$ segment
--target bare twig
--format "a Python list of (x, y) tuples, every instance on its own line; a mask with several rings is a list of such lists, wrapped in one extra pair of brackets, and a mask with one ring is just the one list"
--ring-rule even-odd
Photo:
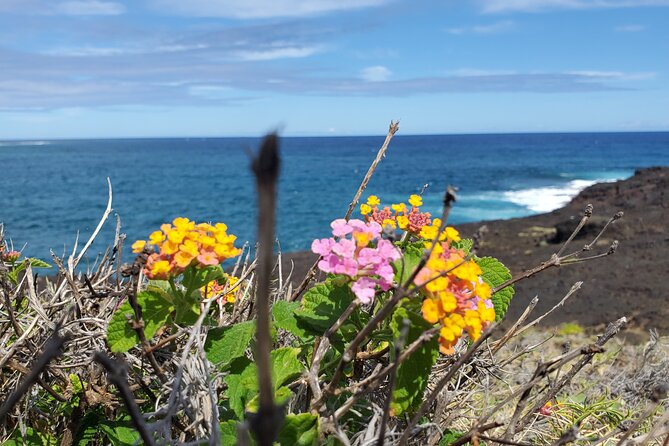
[(270, 134), (263, 140), (257, 157), (253, 160), (252, 169), (256, 177), (259, 213), (258, 220), (258, 268), (256, 298), (257, 324), (256, 332), (257, 348), (255, 359), (257, 364), (259, 388), (259, 408), (257, 414), (250, 418), (251, 426), (261, 446), (272, 446), (282, 422), (283, 412), (274, 405), (274, 397), (271, 373), (270, 353), (271, 349), (270, 318), (270, 284), (272, 265), (272, 249), (274, 241), (274, 233), (277, 183), (279, 172), (279, 166), (278, 139), (276, 134)]
[[(354, 196), (344, 217), (347, 221), (349, 219), (367, 185), (379, 163), (384, 157), (388, 146), (394, 135), (399, 129), (399, 121), (391, 121), (387, 135), (374, 160), (370, 166), (367, 172)], [(316, 273), (318, 262), (315, 262), (305, 276), (303, 280), (290, 297), (289, 301), (294, 301), (300, 296)]]
[(29, 374), (23, 380), (15, 391), (9, 395), (0, 408), (0, 424), (4, 420), (7, 415), (20, 400), (38, 380), (39, 376), (51, 361), (62, 354), (62, 349), (67, 339), (60, 335), (56, 330), (47, 341), (40, 355), (32, 366)]
[(147, 426), (136, 402), (133, 394), (128, 385), (127, 378), (127, 374), (124, 366), (111, 359), (103, 352), (97, 352), (94, 356), (94, 360), (102, 365), (107, 372), (107, 376), (110, 382), (116, 386), (130, 416), (133, 425), (140, 435), (144, 444), (151, 446), (156, 444)]

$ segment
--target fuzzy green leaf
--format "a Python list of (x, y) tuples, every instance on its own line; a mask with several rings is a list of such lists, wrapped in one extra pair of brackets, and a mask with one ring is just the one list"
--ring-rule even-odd
[[(482, 271), (482, 279), (492, 288), (500, 285), (513, 277), (507, 267), (496, 259), (491, 257), (476, 258), (476, 261)], [(515, 292), (513, 286), (508, 286), (494, 294), (491, 298), (495, 309), (496, 321), (501, 320), (506, 312)]]
[(453, 248), (462, 250), (466, 253), (464, 254), (469, 254), (473, 246), (473, 240), (471, 239), (461, 239), (460, 241), (456, 242), (451, 242), (451, 245)]
[(222, 446), (233, 446), (237, 445), (237, 422), (233, 420), (222, 422), (219, 424), (220, 434), (220, 441)]
[[(438, 344), (436, 338), (423, 345), (398, 367), (397, 374), (396, 386), (393, 392), (393, 399), (391, 406), (394, 416), (398, 416), (405, 412), (414, 410), (422, 400), (430, 372), (438, 356)], [(399, 337), (405, 319), (409, 321), (409, 329), (405, 345), (408, 345), (417, 339), (425, 331), (432, 327), (421, 315), (404, 306), (400, 306), (394, 311), (390, 325), (396, 341)]]
[(309, 340), (313, 338), (307, 331), (298, 325), (298, 321), (295, 315), (295, 311), (302, 305), (298, 302), (291, 302), (280, 300), (273, 305), (272, 312), (275, 326), (285, 330), (302, 340)]
[(275, 390), (301, 375), (305, 367), (301, 363), (298, 359), (298, 356), (301, 350), (298, 348), (282, 348), (271, 351), (270, 356), (272, 367), (272, 377)]
[(207, 358), (221, 369), (227, 368), (235, 359), (242, 357), (249, 346), (255, 332), (255, 321), (247, 321), (230, 326), (213, 329), (208, 332), (204, 347)]
[(405, 246), (403, 256), (399, 259), (393, 262), (393, 268), (395, 272), (395, 282), (399, 284), (404, 284), (409, 278), (420, 262), (423, 254), (423, 250), (422, 245), (414, 244)]
[[(141, 342), (135, 330), (131, 326), (129, 322), (129, 317), (134, 319), (134, 312), (129, 301), (125, 301), (117, 310), (110, 321), (107, 332), (107, 341), (112, 352), (125, 352)], [(162, 326), (164, 326), (170, 313), (174, 310), (170, 303), (164, 300), (159, 293), (148, 291), (144, 291), (137, 294), (137, 303), (142, 309), (142, 319), (144, 322), (144, 332), (147, 339), (151, 339)]]
[(100, 431), (104, 433), (113, 446), (131, 446), (137, 444), (140, 438), (139, 433), (133, 428), (130, 418), (113, 422), (105, 422), (99, 424)]
[(183, 276), (182, 284), (186, 287), (187, 295), (192, 293), (210, 282), (224, 277), (224, 273), (222, 268), (219, 264), (202, 268), (195, 268), (194, 266), (190, 266), (184, 271)]
[(322, 335), (330, 328), (349, 305), (353, 301), (355, 297), (348, 285), (337, 285), (329, 280), (315, 286), (306, 292), (302, 299), (302, 307), (294, 311), (297, 318), (299, 326), (304, 328), (316, 335)]
[(286, 416), (283, 426), (280, 431), (277, 440), (281, 446), (314, 446), (318, 444), (319, 430), (319, 416), (307, 413), (304, 413), (295, 415), (291, 414)]

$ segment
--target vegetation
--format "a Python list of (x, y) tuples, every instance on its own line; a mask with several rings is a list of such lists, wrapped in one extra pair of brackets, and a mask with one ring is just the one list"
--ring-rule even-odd
[[(666, 392), (669, 347), (655, 336), (642, 353), (621, 344), (605, 353), (604, 348), (626, 324), (625, 317), (611, 323), (593, 343), (578, 325), (565, 325), (552, 335), (533, 328), (547, 315), (529, 321), (536, 299), (517, 321), (501, 323), (514, 293), (513, 284), (549, 268), (613, 255), (618, 242), (600, 254), (590, 254), (601, 234), (580, 250), (566, 250), (593, 211), (588, 207), (574, 233), (548, 261), (514, 278), (499, 260), (476, 255), (481, 233), (465, 239), (445, 222), (457, 196), (450, 187), (445, 193), (443, 214), (437, 218), (421, 210), (421, 194), (411, 195), (407, 202), (383, 206), (376, 195), (358, 203), (398, 126), (394, 123), (344, 217), (331, 222), (332, 236), (313, 241), (312, 250), (320, 258), (301, 283), (293, 281), (273, 257), (275, 198), (279, 167), (278, 142), (274, 134), (266, 138), (253, 164), (259, 196), (258, 246), (254, 259), (246, 245), (240, 249), (225, 223), (198, 223), (179, 217), (133, 245), (133, 264), (121, 263), (124, 241), (118, 222), (115, 244), (85, 273), (76, 268), (111, 211), (111, 184), (108, 208), (90, 241), (66, 259), (52, 256), (58, 275), (38, 284), (32, 269), (50, 267), (45, 261), (26, 259), (0, 242), (0, 338), (0, 419), (4, 444), (76, 445), (189, 444), (373, 445), (394, 444), (461, 445), (497, 444), (512, 445), (618, 444), (637, 445), (666, 442), (669, 429)], [(556, 310), (581, 287), (577, 282), (551, 311)], [(612, 216), (602, 231), (622, 216)], [(224, 270), (222, 262), (236, 262)]]

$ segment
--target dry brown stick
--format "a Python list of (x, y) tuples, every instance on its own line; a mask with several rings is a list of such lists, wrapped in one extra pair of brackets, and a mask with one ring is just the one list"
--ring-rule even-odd
[(623, 435), (618, 441), (617, 446), (622, 446), (625, 442), (639, 427), (644, 420), (653, 414), (667, 396), (667, 385), (658, 385), (653, 390), (651, 396), (651, 402), (642, 415), (638, 417), (632, 425), (628, 427)]
[(315, 399), (319, 399), (322, 395), (319, 384), (320, 364), (330, 345), (330, 339), (344, 323), (355, 309), (360, 305), (360, 301), (356, 298), (339, 317), (335, 322), (324, 334), (319, 342), (312, 360), (312, 364), (309, 371), (308, 378), (310, 387)]
[[(69, 400), (57, 392), (45, 382), (42, 378), (38, 376), (36, 380), (36, 383), (57, 400), (61, 402), (65, 402), (69, 401)], [(7, 366), (15, 370), (24, 375), (30, 374), (30, 369), (24, 366), (14, 359), (10, 359), (7, 363)]]
[(385, 400), (383, 410), (383, 414), (378, 435), (377, 446), (383, 446), (385, 442), (386, 425), (390, 416), (390, 408), (393, 397), (393, 392), (396, 384), (397, 372), (400, 363), (399, 361), (399, 357), (407, 338), (410, 326), (410, 322), (408, 319), (404, 319), (400, 331), (399, 337), (395, 344), (395, 355), (396, 359), (391, 364), (389, 383), (386, 390), (388, 393)]
[(469, 442), (475, 438), (479, 436), (479, 434), (503, 425), (504, 424), (498, 421), (494, 421), (480, 426), (479, 426), (471, 430), (465, 434), (449, 445), (450, 446), (460, 446), (465, 444)]
[(252, 169), (255, 175), (258, 198), (258, 254), (256, 304), (257, 318), (256, 335), (257, 345), (255, 359), (257, 364), (259, 388), (259, 408), (257, 414), (250, 418), (251, 429), (255, 434), (260, 446), (272, 446), (282, 424), (283, 413), (274, 403), (274, 395), (271, 374), (270, 354), (272, 341), (270, 331), (270, 284), (273, 261), (272, 256), (274, 237), (277, 184), (280, 163), (278, 149), (278, 139), (276, 134), (270, 134), (263, 140), (257, 157), (253, 160)]
[(479, 438), (496, 443), (503, 444), (511, 446), (537, 446), (533, 444), (532, 443), (520, 442), (513, 441), (501, 439), (502, 438), (495, 438), (483, 435), (478, 435)]
[[(555, 385), (533, 406), (519, 422), (519, 426), (516, 426), (516, 430), (520, 430), (538, 410), (555, 397), (559, 390), (569, 383), (580, 370), (592, 360), (596, 352), (592, 352), (585, 355), (575, 364), (571, 368)], [(602, 347), (621, 330), (622, 330), (627, 323), (627, 319), (623, 317), (616, 321), (609, 323), (605, 331), (597, 340), (593, 346)]]
[(116, 386), (130, 416), (133, 425), (140, 435), (144, 444), (150, 445), (155, 445), (154, 438), (150, 433), (142, 415), (136, 402), (133, 394), (128, 385), (125, 367), (117, 362), (112, 360), (103, 352), (97, 352), (94, 356), (94, 360), (102, 365), (106, 369), (108, 380)]
[(516, 332), (521, 325), (529, 316), (529, 315), (536, 306), (539, 300), (536, 295), (530, 302), (524, 311), (509, 330), (498, 340), (492, 343), (491, 344), (491, 354), (493, 355), (504, 345), (512, 338), (516, 335)]
[(450, 367), (448, 372), (441, 378), (416, 412), (401, 436), (398, 443), (401, 445), (406, 444), (412, 431), (422, 417), (433, 403), (442, 389), (452, 378), (455, 374), (474, 354), (487, 338), (488, 339), (498, 326), (494, 324), (489, 327), (487, 331), (483, 333), (455, 363)]
[(584, 216), (570, 236), (557, 253), (553, 254), (550, 259), (531, 269), (526, 271), (515, 277), (513, 277), (492, 290), (493, 294), (517, 282), (528, 278), (542, 271), (551, 267), (577, 263), (607, 256), (613, 254), (619, 243), (615, 240), (607, 252), (587, 258), (575, 258), (579, 253), (589, 250), (594, 243), (598, 240), (608, 227), (610, 222), (617, 220), (623, 216), (622, 212), (618, 212), (599, 232), (593, 240), (582, 249), (563, 256), (559, 256), (582, 228), (585, 223), (592, 214), (592, 205), (588, 204), (584, 212)]
[(582, 281), (579, 281), (573, 284), (571, 288), (567, 293), (560, 301), (544, 314), (524, 326), (517, 331), (516, 335), (519, 335), (540, 322), (546, 317), (554, 311), (564, 305), (567, 299), (580, 289), (583, 283)]
[(32, 366), (29, 374), (22, 381), (14, 392), (8, 396), (4, 403), (0, 407), (0, 423), (3, 422), (6, 416), (35, 383), (40, 375), (48, 365), (50, 361), (62, 354), (62, 349), (67, 339), (60, 335), (56, 329), (47, 341), (40, 355)]
[[(399, 129), (399, 121), (391, 121), (387, 135), (375, 158), (362, 181), (351, 202), (344, 218), (348, 221), (353, 211), (379, 163), (384, 157), (388, 146), (394, 135)], [(306, 274), (303, 280), (290, 297), (288, 301), (294, 301), (300, 296), (316, 273), (318, 262), (315, 262)]]

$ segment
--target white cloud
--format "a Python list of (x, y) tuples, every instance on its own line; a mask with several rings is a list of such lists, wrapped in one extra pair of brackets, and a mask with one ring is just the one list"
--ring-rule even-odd
[(382, 5), (390, 0), (257, 0), (174, 0), (153, 0), (154, 6), (163, 12), (191, 16), (225, 17), (243, 19), (250, 19), (280, 17), (296, 17), (309, 16), (338, 11), (358, 9)]
[(515, 26), (515, 22), (508, 20), (485, 25), (477, 25), (465, 27), (458, 27), (448, 28), (447, 32), (457, 35), (470, 34), (470, 33), (477, 34), (493, 34), (500, 33), (512, 30)]
[(371, 66), (363, 69), (360, 73), (360, 78), (368, 82), (380, 82), (385, 81), (389, 79), (392, 73), (389, 69), (383, 66)]
[(631, 72), (631, 73), (616, 71), (606, 71), (584, 70), (582, 71), (571, 71), (564, 73), (567, 74), (581, 76), (585, 78), (591, 78), (594, 80), (612, 80), (625, 81), (646, 80), (651, 79), (656, 77), (656, 73), (652, 72)]
[(645, 30), (646, 28), (644, 25), (632, 24), (628, 25), (625, 25), (619, 26), (615, 28), (615, 31), (620, 32), (640, 32)]
[(57, 4), (55, 8), (57, 13), (68, 15), (119, 15), (125, 13), (126, 9), (124, 5), (120, 3), (94, 0), (88, 1), (68, 1)]
[(302, 58), (310, 56), (318, 52), (320, 48), (314, 47), (285, 47), (283, 48), (275, 48), (264, 50), (250, 50), (237, 52), (236, 55), (239, 59), (246, 61), (261, 61), (291, 58)]
[(669, 0), (480, 0), (484, 12), (488, 13), (507, 12), (540, 12), (552, 10), (569, 9), (586, 9), (619, 8), (651, 6), (669, 6)]

